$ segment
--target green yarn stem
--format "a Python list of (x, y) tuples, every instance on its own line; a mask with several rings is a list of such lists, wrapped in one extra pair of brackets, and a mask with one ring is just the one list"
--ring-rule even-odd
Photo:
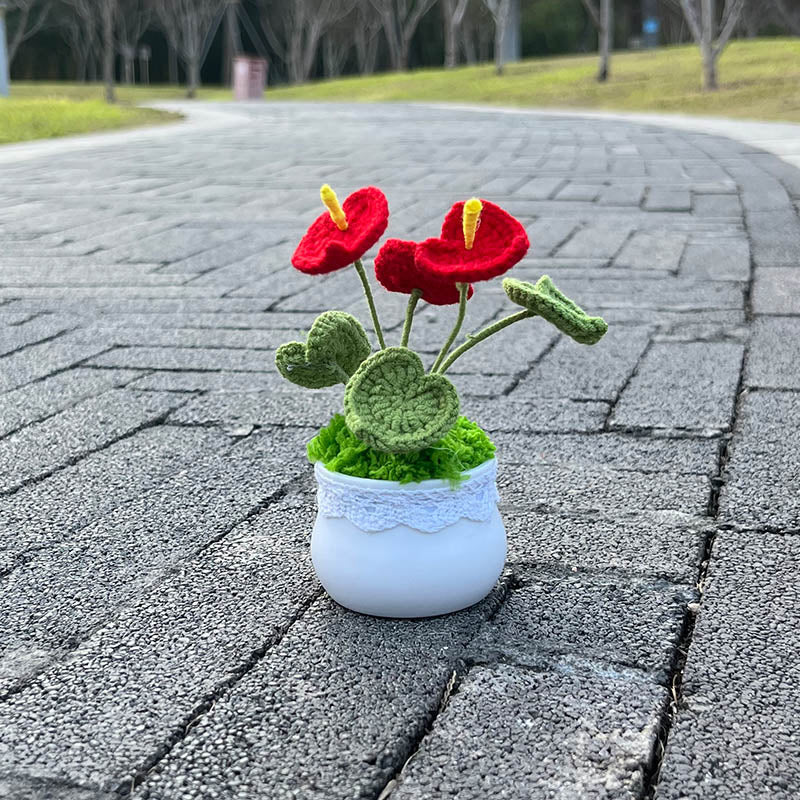
[(421, 296), (422, 292), (418, 289), (413, 289), (407, 307), (404, 326), (402, 334), (401, 344), (402, 348), (407, 346), (412, 325), (415, 308)]
[(478, 344), (487, 338), (512, 324), (523, 319), (536, 316), (536, 314), (528, 310), (524, 310), (496, 322), (473, 335), (468, 336), (467, 341), (454, 350), (440, 368), (439, 374), (444, 374), (454, 362), (458, 358), (470, 349)]
[(466, 311), (466, 306), (468, 295), (469, 285), (465, 283), (457, 283), (456, 285), (459, 291), (459, 307), (457, 319), (453, 329), (449, 337), (440, 351), (431, 369), (431, 373), (435, 373), (444, 360), (457, 337), (463, 323)]
[(378, 316), (369, 282), (361, 260), (357, 259), (353, 264), (361, 280), (363, 288), (369, 308), (375, 330), (381, 349), (385, 349), (386, 346)]

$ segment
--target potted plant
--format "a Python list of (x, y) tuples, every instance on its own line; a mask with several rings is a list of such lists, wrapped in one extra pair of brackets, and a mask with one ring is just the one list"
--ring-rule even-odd
[[(451, 365), (478, 344), (510, 325), (538, 315), (580, 343), (595, 344), (608, 329), (602, 318), (589, 316), (544, 276), (535, 284), (508, 278), (502, 282), (506, 294), (521, 310), (485, 327), (456, 346), (474, 284), (500, 276), (525, 256), (530, 243), (522, 225), (497, 205), (474, 198), (454, 205), (444, 219), (441, 236), (418, 243), (387, 239), (375, 259), (376, 280), (388, 290), (410, 295), (399, 346), (387, 345), (361, 258), (384, 235), (390, 211), (384, 194), (375, 187), (361, 188), (340, 204), (327, 184), (320, 193), (327, 210), (312, 223), (291, 260), (295, 268), (310, 275), (324, 274), (353, 265), (362, 283), (379, 348), (375, 350), (359, 320), (346, 312), (329, 310), (316, 318), (304, 342), (288, 342), (276, 351), (276, 366), (284, 378), (309, 390), (344, 384), (343, 414), (338, 414), (307, 445), (318, 483), (318, 512), (311, 543), (313, 563), (319, 579), (332, 598), (349, 609), (376, 616), (413, 617), (440, 615), (472, 605), (492, 590), (507, 557), (505, 530), (497, 508), (495, 447), (483, 429), (461, 415), (458, 392), (446, 375)], [(415, 308), (420, 300), (436, 305), (458, 305), (454, 327), (429, 369), (409, 346)]]

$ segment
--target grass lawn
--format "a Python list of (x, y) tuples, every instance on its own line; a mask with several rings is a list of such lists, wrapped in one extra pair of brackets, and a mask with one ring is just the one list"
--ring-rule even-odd
[(701, 91), (701, 63), (697, 46), (671, 47), (648, 51), (614, 53), (611, 66), (612, 78), (606, 85), (596, 83), (597, 56), (575, 56), (530, 60), (507, 66), (504, 76), (495, 76), (492, 66), (466, 67), (448, 71), (437, 69), (317, 82), (295, 87), (270, 89), (266, 97), (275, 100), (414, 101), (492, 104), (516, 106), (667, 112), (800, 122), (800, 37), (734, 41), (724, 51), (718, 63), (720, 90), (711, 94)]
[(8, 99), (0, 98), (0, 144), (120, 128), (155, 124), (179, 118), (177, 114), (130, 105), (109, 105), (101, 100), (73, 100), (55, 97), (14, 97)]

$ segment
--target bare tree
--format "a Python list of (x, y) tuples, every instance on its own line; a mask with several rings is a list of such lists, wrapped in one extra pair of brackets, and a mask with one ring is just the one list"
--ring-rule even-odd
[(219, 24), (226, 5), (226, 0), (155, 0), (155, 11), (166, 35), (170, 43), (184, 63), (187, 76), (187, 97), (194, 98), (200, 85), (200, 72), (205, 56), (206, 41), (214, 27)]
[(69, 48), (75, 63), (75, 76), (77, 81), (84, 82), (87, 78), (87, 71), (90, 59), (94, 60), (94, 55), (97, 49), (98, 33), (96, 21), (90, 0), (83, 0), (79, 3), (63, 3), (58, 6), (55, 17), (54, 26), (58, 31)]
[(353, 31), (358, 69), (361, 74), (372, 74), (376, 68), (382, 22), (380, 17), (372, 4), (371, 0), (358, 0), (355, 9), (355, 18)]
[(119, 0), (119, 6), (116, 23), (116, 35), (118, 47), (123, 59), (123, 81), (129, 84), (134, 82), (134, 68), (136, 48), (142, 36), (148, 28), (152, 20), (152, 3), (148, 0)]
[(435, 4), (436, 0), (371, 0), (381, 19), (388, 48), (390, 63), (393, 70), (403, 70), (408, 68), (410, 47), (413, 37), (422, 18)]
[(593, 0), (582, 0), (591, 20), (598, 32), (598, 47), (600, 61), (597, 76), (597, 82), (607, 82), (610, 72), (611, 51), (613, 44), (613, 0), (598, 0), (600, 6)]
[(354, 44), (353, 34), (355, 18), (355, 11), (351, 13), (329, 27), (322, 38), (322, 57), (324, 74), (326, 78), (333, 78), (341, 75)]
[(444, 23), (444, 68), (452, 68), (456, 66), (458, 59), (458, 35), (470, 0), (442, 0), (442, 11)]
[(493, 17), (495, 25), (495, 41), (494, 45), (495, 65), (497, 74), (502, 75), (504, 68), (504, 48), (503, 48), (510, 10), (510, 0), (484, 0), (484, 3)]
[(7, 57), (9, 66), (13, 63), (15, 56), (20, 45), (39, 31), (47, 20), (52, 5), (48, 2), (39, 2), (39, 0), (12, 0), (8, 3), (6, 20), (8, 28)]
[[(65, 0), (65, 4), (72, 9), (80, 19), (83, 30), (82, 37), (88, 42), (95, 42), (99, 39), (101, 43), (102, 70), (105, 98), (108, 103), (115, 103), (114, 78), (115, 49), (114, 30), (117, 11), (117, 0)], [(91, 51), (85, 56), (89, 59), (90, 75), (93, 79), (94, 72), (93, 57), (95, 52)], [(76, 34), (73, 29), (71, 35)]]
[(685, 19), (695, 41), (699, 46), (703, 64), (703, 89), (711, 92), (718, 88), (717, 71), (717, 61), (733, 33), (744, 5), (744, 0), (725, 0), (722, 15), (718, 22), (715, 0), (680, 0)]
[(262, 20), (262, 25), (275, 52), (286, 64), (289, 81), (293, 83), (302, 83), (309, 79), (315, 66), (321, 38), (332, 25), (349, 14), (355, 4), (355, 0), (287, 0), (279, 3), (262, 0), (259, 4)]

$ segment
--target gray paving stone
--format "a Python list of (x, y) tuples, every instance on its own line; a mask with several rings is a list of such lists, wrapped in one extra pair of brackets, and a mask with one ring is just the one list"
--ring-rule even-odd
[(621, 517), (634, 515), (642, 511), (673, 511), (692, 516), (703, 516), (707, 510), (710, 486), (706, 477), (697, 475), (675, 475), (667, 473), (639, 473), (599, 468), (569, 468), (547, 465), (542, 466), (506, 464), (501, 463), (498, 478), (498, 484), (504, 509), (512, 514), (525, 509), (556, 510), (565, 513), (600, 513), (615, 514)]
[(402, 775), (399, 787), (392, 795), (400, 800), (421, 800), (432, 796), (465, 800), (530, 797), (630, 798), (640, 798), (651, 750), (656, 740), (664, 690), (624, 674), (590, 676), (531, 671), (508, 665), (475, 668), (468, 673), (417, 754)]
[(742, 345), (734, 343), (687, 343), (657, 342), (651, 347), (628, 385), (623, 392), (610, 420), (611, 427), (633, 427), (689, 430), (730, 429), (744, 349)]
[(657, 211), (687, 211), (691, 209), (691, 196), (689, 191), (685, 189), (675, 189), (663, 187), (651, 187), (647, 193), (644, 202), (644, 208), (648, 210)]
[(357, 796), (377, 796), (396, 770), (405, 762), (439, 704), (445, 688), (464, 647), (496, 603), (491, 600), (453, 616), (423, 620), (383, 620), (351, 614), (325, 599), (318, 601), (238, 684), (215, 704), (134, 795), (138, 799), (207, 797), (211, 791), (223, 796), (324, 799)]
[(240, 330), (213, 328), (187, 328), (173, 327), (163, 328), (139, 326), (135, 327), (110, 326), (105, 327), (101, 323), (88, 326), (74, 336), (76, 341), (99, 341), (107, 343), (109, 347), (153, 347), (176, 348), (250, 350), (273, 350), (285, 342), (292, 340), (305, 340), (305, 330), (278, 330), (262, 329)]
[(137, 497), (166, 478), (212, 452), (224, 450), (231, 446), (234, 440), (217, 431), (196, 428), (192, 429), (169, 426), (158, 426), (140, 431), (132, 436), (118, 441), (57, 472), (42, 482), (24, 487), (12, 496), (0, 499), (0, 524), (15, 532), (13, 538), (4, 539), (0, 545), (0, 552), (8, 563), (13, 564), (27, 552), (69, 538), (71, 533), (120, 505)]
[(612, 402), (616, 397), (634, 370), (649, 341), (650, 331), (646, 327), (612, 326), (600, 342), (592, 347), (580, 345), (565, 337), (523, 378), (509, 396), (515, 400), (528, 397), (535, 398), (537, 402), (542, 398), (568, 398), (581, 401), (596, 400)]
[(473, 658), (481, 663), (503, 662), (538, 667), (543, 661), (564, 660), (578, 664), (587, 663), (603, 670), (610, 665), (640, 669), (659, 683), (666, 684), (681, 634), (687, 605), (697, 599), (696, 589), (663, 581), (638, 578), (622, 573), (592, 573), (576, 570), (566, 572), (523, 566), (515, 571), (516, 586), (494, 619), (485, 625), (472, 644)]
[(126, 386), (141, 374), (134, 371), (118, 370), (96, 370), (77, 368), (41, 380), (0, 395), (0, 437), (31, 423), (56, 413), (84, 399), (101, 393), (111, 388)]
[(800, 362), (798, 346), (800, 339), (800, 318), (773, 318), (763, 317), (755, 320), (753, 327), (753, 337), (745, 364), (744, 382), (747, 387), (800, 389)]
[(625, 206), (639, 206), (643, 198), (645, 190), (644, 184), (638, 183), (615, 183), (602, 189), (597, 201), (600, 205)]
[(800, 711), (797, 687), (800, 676), (800, 638), (795, 618), (799, 600), (796, 566), (800, 563), (800, 541), (798, 537), (724, 531), (717, 537), (702, 606), (685, 669), (681, 703), (668, 742), (657, 793), (659, 800), (690, 800), (713, 797), (722, 800), (745, 797), (787, 799), (800, 795), (800, 745), (796, 724)]
[(583, 228), (571, 237), (558, 251), (559, 256), (568, 257), (604, 257), (611, 258), (620, 250), (630, 234), (630, 229), (608, 229), (604, 227), (599, 226)]
[(622, 513), (616, 514), (612, 507), (580, 516), (582, 510), (555, 513), (552, 509), (532, 510), (503, 510), (503, 518), (507, 531), (510, 563), (515, 565), (536, 563), (566, 570), (622, 570), (628, 573), (688, 585), (696, 582), (706, 540), (710, 533), (707, 522), (700, 519), (691, 520), (679, 512), (629, 509), (622, 508)]
[(719, 280), (748, 281), (750, 276), (750, 253), (748, 241), (742, 239), (720, 239), (705, 241), (690, 242), (687, 246), (681, 263), (680, 275), (705, 280)]
[(618, 470), (630, 470), (638, 472), (666, 472), (707, 475), (717, 473), (719, 442), (713, 439), (675, 439), (644, 437), (622, 433), (600, 433), (592, 436), (552, 433), (524, 435), (516, 431), (509, 433), (496, 432), (492, 437), (497, 447), (498, 456), (504, 463), (537, 464), (590, 467), (603, 466)]
[(0, 493), (6, 493), (17, 489), (29, 481), (39, 479), (61, 467), (74, 462), (85, 455), (166, 417), (169, 412), (184, 401), (180, 396), (122, 389), (113, 389), (103, 394), (86, 399), (48, 419), (30, 425), (0, 440)]
[(33, 345), (3, 358), (0, 373), (0, 392), (6, 392), (47, 376), (56, 372), (67, 369), (87, 360), (92, 356), (103, 351), (106, 347), (101, 344), (81, 344), (63, 343), (56, 341)]
[(695, 214), (702, 217), (732, 217), (740, 220), (742, 213), (742, 208), (738, 197), (734, 195), (724, 194), (701, 194), (695, 193), (693, 200), (693, 209)]
[(1, 689), (17, 688), (54, 660), (61, 658), (95, 630), (117, 614), (121, 605), (142, 598), (161, 578), (257, 512), (267, 499), (310, 467), (294, 455), (302, 450), (304, 436), (295, 434), (278, 439), (268, 435), (247, 439), (231, 450), (213, 451), (198, 459), (191, 468), (167, 477), (159, 486), (71, 534), (68, 539), (36, 553), (4, 578), (2, 604), (2, 638), (5, 648)]
[(4, 356), (33, 344), (56, 338), (60, 334), (70, 330), (77, 326), (78, 321), (63, 315), (44, 315), (5, 330), (0, 343), (0, 356)]
[(495, 400), (481, 399), (475, 396), (465, 396), (462, 400), (461, 412), (479, 425), (490, 434), (501, 432), (517, 433), (548, 432), (583, 432), (598, 431), (603, 428), (610, 409), (609, 404), (602, 402), (579, 402), (566, 399), (548, 398), (499, 402)]
[(562, 243), (566, 241), (578, 228), (578, 224), (574, 217), (563, 218), (551, 217), (544, 217), (538, 219), (533, 223), (526, 226), (526, 230), (530, 243), (529, 255), (549, 255)]
[(310, 390), (292, 387), (284, 382), (283, 390), (240, 393), (209, 394), (190, 401), (169, 418), (171, 422), (184, 425), (213, 425), (231, 427), (254, 425), (321, 426), (326, 424), (334, 414), (343, 412), (343, 386), (333, 387), (329, 390)]
[(800, 530), (800, 496), (797, 491), (797, 476), (800, 469), (800, 457), (795, 438), (787, 433), (798, 430), (800, 423), (800, 394), (793, 392), (777, 392), (764, 390), (745, 394), (742, 399), (728, 461), (726, 480), (720, 499), (720, 517), (725, 521), (752, 528), (769, 527), (779, 529)]
[(800, 263), (798, 252), (800, 248), (800, 219), (790, 206), (778, 211), (774, 210), (766, 212), (748, 213), (747, 222), (752, 244), (753, 258), (756, 267), (781, 267), (786, 266), (797, 267)]
[(92, 366), (146, 370), (179, 370), (200, 371), (204, 370), (216, 372), (220, 370), (254, 372), (268, 372), (275, 370), (273, 350), (212, 348), (145, 347), (118, 347), (91, 359), (87, 362)]
[(112, 620), (80, 645), (67, 661), (56, 662), (44, 676), (1, 705), (2, 770), (13, 775), (35, 772), (39, 779), (67, 780), (108, 792), (118, 786), (129, 785), (140, 767), (159, 752), (163, 741), (181, 735), (208, 699), (245, 671), (266, 647), (276, 642), (307, 603), (319, 592), (306, 543), (314, 522), (310, 507), (302, 511), (279, 503), (245, 522), (120, 610)]
[(752, 299), (752, 307), (754, 312), (758, 314), (775, 314), (800, 315), (800, 269), (795, 267), (785, 268), (769, 268), (761, 267), (756, 270)]
[(645, 270), (660, 269), (677, 272), (687, 237), (679, 232), (664, 232), (662, 233), (638, 233), (633, 236), (618, 255), (614, 262), (616, 266), (637, 270)]

